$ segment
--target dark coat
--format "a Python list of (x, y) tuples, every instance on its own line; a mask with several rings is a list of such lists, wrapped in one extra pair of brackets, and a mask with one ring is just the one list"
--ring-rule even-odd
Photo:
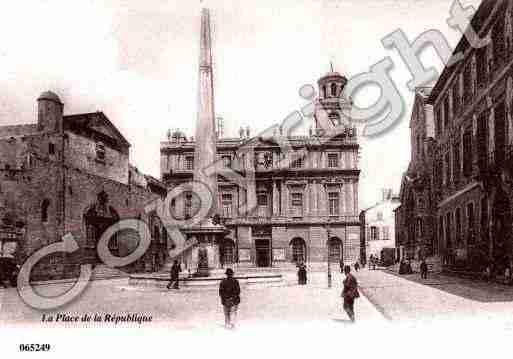
[(428, 267), (426, 262), (422, 261), (424, 262), (421, 262), (420, 267), (421, 272), (426, 272), (428, 271)]
[(307, 277), (307, 273), (306, 266), (302, 265), (299, 267), (298, 274), (298, 278), (301, 283), (305, 283), (306, 285)]
[(238, 280), (234, 278), (226, 278), (221, 281), (219, 289), (219, 296), (221, 297), (221, 301), (224, 307), (225, 306), (238, 305), (240, 302), (240, 286)]
[(401, 261), (400, 263), (399, 270), (399, 274), (402, 275), (407, 273), (407, 266), (405, 262)]
[(360, 296), (357, 287), (358, 289), (358, 284), (356, 279), (353, 275), (349, 273), (346, 277), (343, 282), (344, 288), (343, 287), (342, 297), (346, 300), (347, 300), (351, 301)]
[(16, 284), (17, 277), (18, 273), (18, 267), (15, 260), (12, 258), (1, 257), (3, 258), (0, 258), (0, 285), (2, 285), (4, 280), (9, 280), (11, 284), (11, 285), (15, 286)]
[(176, 280), (179, 278), (179, 274), (181, 271), (181, 265), (179, 264), (173, 264), (172, 268), (171, 266), (171, 271), (170, 273), (171, 279)]

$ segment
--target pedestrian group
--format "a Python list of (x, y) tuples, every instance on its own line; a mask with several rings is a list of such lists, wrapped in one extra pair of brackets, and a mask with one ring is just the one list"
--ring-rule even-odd
[[(225, 328), (230, 329), (235, 328), (238, 309), (241, 300), (240, 296), (241, 292), (239, 281), (235, 278), (233, 269), (228, 268), (225, 273), (226, 277), (220, 282), (219, 289), (219, 295), (223, 309), (225, 321)], [(344, 265), (344, 261), (340, 259), (340, 267), (345, 276), (343, 283), (343, 289), (341, 295), (343, 302), (343, 309), (347, 314), (351, 322), (355, 322), (355, 314), (354, 307), (355, 299), (359, 298), (358, 285), (357, 279), (352, 275), (350, 266)], [(170, 280), (167, 286), (168, 289), (179, 289), (179, 275), (181, 271), (181, 266), (177, 260), (175, 260), (170, 271)], [(307, 266), (302, 262), (297, 265), (298, 285), (307, 285)], [(354, 265), (355, 270), (359, 271), (359, 264), (357, 261)]]

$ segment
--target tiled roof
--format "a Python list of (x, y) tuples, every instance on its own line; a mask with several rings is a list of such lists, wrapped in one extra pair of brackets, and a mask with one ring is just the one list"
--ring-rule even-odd
[(84, 128), (93, 128), (98, 120), (102, 121), (104, 125), (108, 127), (113, 133), (117, 140), (120, 140), (124, 145), (129, 147), (131, 145), (127, 140), (112, 123), (103, 112), (95, 112), (91, 113), (77, 114), (63, 116), (64, 129), (69, 130), (76, 126)]

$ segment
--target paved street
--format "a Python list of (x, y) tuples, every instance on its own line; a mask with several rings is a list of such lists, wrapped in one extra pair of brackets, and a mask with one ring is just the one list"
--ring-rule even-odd
[[(513, 288), (500, 285), (438, 275), (432, 275), (425, 282), (416, 274), (401, 276), (387, 272), (363, 270), (356, 273), (363, 295), (357, 303), (358, 326), (389, 325), (388, 318), (394, 323), (432, 323), (442, 320), (484, 320), (506, 328), (513, 328), (512, 310), (513, 306)], [(136, 313), (153, 316), (152, 323), (143, 325), (160, 326), (171, 329), (190, 330), (222, 330), (223, 318), (216, 287), (184, 288), (178, 291), (171, 291), (155, 286), (130, 286), (126, 279), (94, 281), (79, 299), (69, 305), (53, 312), (79, 313), (113, 313), (117, 314)], [(239, 328), (250, 328), (271, 323), (288, 326), (317, 325), (336, 328), (348, 325), (346, 316), (342, 309), (340, 297), (342, 275), (334, 272), (332, 289), (326, 289), (326, 272), (309, 274), (309, 286), (296, 286), (294, 273), (285, 273), (285, 283), (274, 283), (243, 285), (239, 317)], [(11, 325), (40, 324), (41, 313), (24, 305), (14, 289), (1, 290), (0, 322)], [(43, 295), (54, 295), (70, 286), (61, 284), (37, 287)]]
[[(178, 291), (150, 286), (129, 286), (126, 279), (94, 281), (91, 285), (74, 303), (53, 312), (82, 313), (138, 313), (153, 316), (153, 325), (176, 329), (209, 330), (222, 329), (223, 317), (216, 287), (184, 288)], [(348, 324), (346, 316), (342, 308), (340, 296), (342, 275), (334, 272), (333, 289), (326, 289), (326, 273), (311, 273), (308, 286), (296, 286), (294, 273), (285, 273), (286, 282), (281, 284), (262, 284), (242, 285), (242, 301), (239, 312), (240, 328), (264, 325), (269, 323), (287, 325), (314, 325), (322, 323), (323, 327), (339, 328)], [(0, 321), (12, 325), (27, 323), (38, 324), (41, 320), (41, 313), (24, 305), (20, 300), (15, 289), (0, 290), (3, 295), (3, 304), (0, 310)], [(388, 323), (367, 299), (363, 298), (356, 303), (357, 317), (361, 325), (366, 326), (372, 323)], [(39, 286), (38, 291), (45, 295), (54, 295), (70, 285), (62, 285)]]
[[(500, 355), (503, 346), (510, 342), (510, 335), (513, 328), (513, 288), (441, 276), (433, 276), (421, 284), (418, 274), (401, 276), (381, 271), (369, 271), (365, 269), (356, 273), (363, 295), (356, 305), (358, 324), (351, 325), (341, 307), (340, 292), (341, 274), (334, 273), (332, 289), (326, 289), (326, 273), (309, 273), (309, 286), (301, 287), (295, 285), (294, 273), (285, 273), (286, 281), (280, 285), (270, 283), (243, 285), (238, 330), (230, 331), (223, 329), (223, 319), (216, 288), (184, 288), (179, 291), (170, 291), (154, 286), (130, 287), (126, 279), (100, 280), (91, 283), (82, 296), (66, 307), (53, 312), (76, 314), (112, 313), (116, 314), (135, 313), (153, 316), (152, 324), (102, 325), (103, 330), (87, 330), (89, 341), (96, 344), (87, 351), (97, 351), (99, 356), (119, 355), (119, 346), (111, 346), (111, 338), (115, 337), (122, 341), (148, 333), (145, 344), (165, 350), (185, 350), (187, 357), (210, 356), (220, 343), (238, 343), (238, 348), (253, 358), (270, 351), (278, 356), (307, 357), (326, 356), (341, 352), (349, 356), (377, 357), (393, 352), (400, 356), (409, 355), (422, 358), (461, 356), (484, 357), (493, 352)], [(18, 343), (38, 341), (55, 344), (62, 353), (74, 353), (78, 332), (66, 328), (87, 328), (99, 325), (41, 323), (42, 313), (32, 309), (21, 303), (16, 291), (0, 289), (0, 331), (12, 338), (12, 351)], [(61, 284), (38, 287), (41, 294), (54, 295), (70, 286)], [(145, 347), (135, 343), (131, 346), (121, 346), (127, 354), (146, 355)], [(454, 345), (455, 338), (465, 338), (465, 347)], [(400, 348), (391, 348), (390, 343), (401, 337)], [(483, 343), (494, 340), (493, 349)], [(139, 331), (140, 327), (158, 330)], [(478, 344), (480, 348), (470, 347), (469, 343)]]
[(418, 273), (402, 276), (390, 272), (365, 270), (358, 273), (362, 289), (371, 302), (395, 322), (430, 322), (434, 320), (486, 320), (505, 327), (513, 327), (511, 316), (513, 309), (513, 287), (435, 274), (431, 274), (427, 280), (421, 280)]

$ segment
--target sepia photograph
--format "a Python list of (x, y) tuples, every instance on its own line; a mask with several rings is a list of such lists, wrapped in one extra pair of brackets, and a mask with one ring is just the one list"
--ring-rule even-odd
[(0, 355), (13, 358), (37, 351), (53, 357), (173, 355), (183, 357), (292, 357), (332, 356), (417, 358), (507, 356), (513, 323), (513, 0), (282, 0), (278, 1), (164, 0), (24, 0), (4, 3), (0, 15)]

